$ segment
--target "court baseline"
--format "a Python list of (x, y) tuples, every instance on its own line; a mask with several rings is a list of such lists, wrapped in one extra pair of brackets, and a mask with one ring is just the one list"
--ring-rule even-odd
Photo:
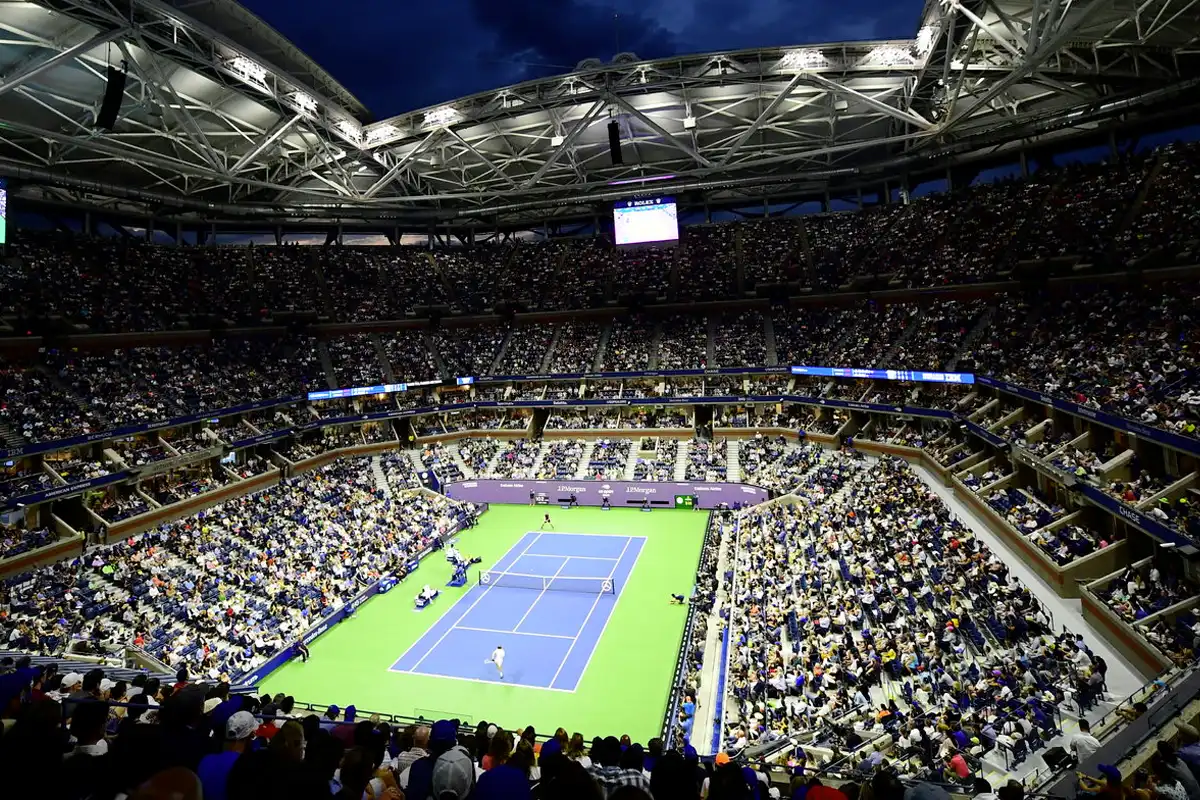
[[(472, 586), (390, 667), (390, 671), (573, 693), (581, 680), (646, 541), (646, 537), (530, 531), (485, 572), (518, 574), (578, 581), (612, 581), (613, 593), (520, 588), (492, 583)], [(506, 650), (503, 681), (494, 666), (484, 662), (498, 644)]]

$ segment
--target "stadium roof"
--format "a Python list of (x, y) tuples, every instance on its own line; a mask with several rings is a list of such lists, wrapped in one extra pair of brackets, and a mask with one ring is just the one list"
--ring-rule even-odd
[[(1200, 104), (1200, 0), (931, 0), (910, 40), (837, 43), (704, 54), (646, 62), (626, 53), (607, 63), (584, 61), (570, 74), (505, 87), (371, 123), (355, 97), (271, 28), (232, 0), (45, 0), (0, 3), (0, 170), (42, 198), (189, 218), (496, 222), (574, 213), (640, 189), (720, 200), (818, 193), (826, 186), (889, 179), (1104, 126), (1167, 107), (1176, 113)], [(110, 133), (94, 128), (108, 67), (124, 64), (129, 73), (118, 121)], [(608, 122), (619, 125), (626, 163), (614, 167), (609, 157)]]

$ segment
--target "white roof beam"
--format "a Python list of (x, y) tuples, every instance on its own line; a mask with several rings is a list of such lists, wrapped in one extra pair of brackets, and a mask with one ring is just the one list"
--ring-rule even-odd
[[(912, 112), (899, 108), (838, 82), (831, 80), (823, 75), (812, 73), (807, 76), (808, 80), (816, 83), (836, 94), (844, 94), (855, 98), (866, 105), (882, 113), (926, 131), (932, 130), (937, 126)], [(884, 93), (889, 95), (903, 87), (897, 86)]]
[[(124, 42), (117, 42), (129, 65), (139, 69), (147, 79), (145, 82), (166, 113), (173, 117), (190, 138), (197, 149), (200, 157), (217, 172), (224, 172), (225, 166), (206, 136), (188, 110), (184, 101), (176, 92), (158, 62), (157, 57), (139, 34), (134, 33), (140, 47), (146, 54), (147, 65), (141, 64), (134, 57)], [(146, 69), (154, 74), (145, 76)]]
[(687, 155), (702, 166), (710, 168), (714, 166), (712, 162), (690, 146), (667, 131), (650, 117), (618, 95), (607, 93), (608, 100), (612, 104), (624, 109), (644, 123), (663, 138), (664, 142), (674, 147)]
[[(940, 131), (946, 133), (980, 111), (986, 108), (991, 101), (1006, 91), (1011, 86), (1026, 78), (1051, 56), (1081, 26), (1090, 19), (1092, 14), (1109, 4), (1112, 0), (1092, 0), (1085, 8), (1076, 12), (1076, 16), (1069, 21), (1061, 21), (1051, 37), (1043, 40), (1043, 44), (1035, 51), (1027, 54), (1024, 63), (1012, 70), (994, 84), (975, 106), (947, 119)], [(1052, 0), (1052, 6), (1046, 27), (1053, 24), (1053, 14), (1057, 13), (1060, 0)]]
[(720, 165), (725, 165), (751, 137), (753, 137), (764, 124), (771, 119), (777, 109), (791, 94), (801, 82), (803, 78), (803, 72), (798, 72), (789, 82), (771, 101), (758, 116), (734, 142), (731, 147), (720, 160)]
[(479, 160), (479, 165), (484, 167), (490, 172), (498, 176), (506, 183), (515, 188), (517, 187), (516, 182), (502, 170), (493, 163), (489, 158), (476, 148), (469, 142), (453, 130), (446, 128), (448, 135), (462, 145)]
[(564, 139), (562, 144), (552, 150), (544, 162), (534, 174), (522, 184), (522, 188), (528, 188), (538, 183), (563, 154), (570, 151), (578, 137), (592, 124), (605, 105), (603, 101), (596, 101), (589, 108)]
[(413, 159), (429, 148), (429, 146), (442, 136), (446, 128), (438, 128), (428, 133), (426, 137), (397, 161), (388, 171), (363, 193), (364, 199), (372, 199), (382, 190), (395, 181), (403, 170), (411, 163)]
[(0, 84), (0, 96), (79, 56), (96, 47), (110, 43), (127, 35), (131, 31), (127, 26), (119, 29), (96, 35), (82, 42), (60, 51), (49, 57), (27, 66), (22, 70), (6, 76)]
[(237, 175), (246, 169), (249, 165), (296, 125), (302, 117), (300, 113), (279, 121), (266, 137), (240, 158), (229, 171), (230, 175)]

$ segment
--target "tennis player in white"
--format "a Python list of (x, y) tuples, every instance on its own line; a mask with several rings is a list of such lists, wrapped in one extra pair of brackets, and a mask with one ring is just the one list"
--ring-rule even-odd
[(484, 662), (486, 664), (494, 664), (498, 670), (500, 679), (503, 680), (503, 664), (505, 653), (502, 646), (497, 646), (489, 659)]

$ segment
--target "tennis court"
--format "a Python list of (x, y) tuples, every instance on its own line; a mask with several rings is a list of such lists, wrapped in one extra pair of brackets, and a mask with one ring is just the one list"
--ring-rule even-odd
[[(477, 584), (464, 594), (438, 621), (391, 666), (391, 671), (481, 682), (493, 682), (573, 693), (579, 684), (645, 544), (645, 537), (576, 533), (528, 532), (489, 568), (480, 571)], [(506, 650), (503, 682), (492, 664), (484, 662), (498, 644)]]
[[(559, 725), (587, 734), (623, 731), (643, 741), (659, 733), (688, 609), (670, 604), (670, 592), (687, 592), (693, 583), (707, 515), (672, 509), (647, 514), (631, 509), (578, 508), (553, 512), (560, 531), (531, 542), (546, 510), (541, 507), (495, 504), (455, 542), (462, 553), (483, 559), (469, 571), (470, 582), (462, 588), (446, 587), (454, 568), (438, 553), (425, 560), (414, 575), (387, 594), (378, 595), (310, 644), (311, 661), (293, 660), (259, 684), (262, 692), (284, 692), (301, 702), (355, 704), (360, 711), (378, 711), (437, 719), (489, 720), (508, 728), (532, 725), (552, 732)], [(522, 573), (552, 577), (565, 557), (571, 557), (558, 578), (599, 576), (598, 564), (575, 558), (617, 559), (612, 594), (604, 594), (587, 624), (583, 624), (598, 592), (548, 590), (539, 601), (541, 590), (497, 586), (473, 610), (470, 623), (461, 616), (481, 593), (480, 572), (517, 572), (516, 559), (529, 544), (528, 555), (559, 557), (520, 562)], [(528, 611), (520, 631), (544, 635), (503, 638), (508, 655), (503, 684), (492, 666), (483, 664), (498, 642), (492, 630), (513, 631)], [(414, 611), (414, 595), (426, 583), (441, 589), (441, 596), (423, 611)], [(473, 643), (449, 647), (456, 625), (486, 628)], [(415, 671), (393, 671), (393, 666), (412, 667), (445, 634), (443, 645)], [(553, 669), (530, 671), (519, 662), (530, 658), (554, 661)], [(579, 641), (566, 659), (572, 641), (553, 638), (567, 635)], [(628, 540), (629, 550), (618, 559)]]

